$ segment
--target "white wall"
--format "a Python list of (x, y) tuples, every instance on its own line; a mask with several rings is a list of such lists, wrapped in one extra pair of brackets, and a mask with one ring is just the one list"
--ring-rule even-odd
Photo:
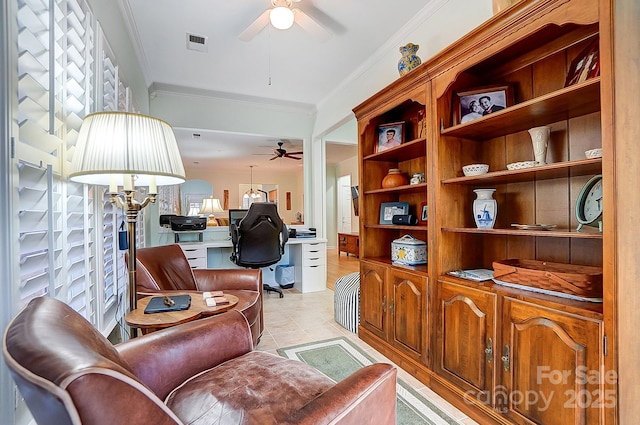
[(488, 19), (492, 16), (492, 0), (435, 0), (423, 9), (414, 19), (402, 28), (364, 64), (358, 69), (341, 85), (332, 92), (317, 106), (318, 110), (313, 133), (317, 136), (332, 130), (337, 123), (342, 123), (353, 116), (352, 109), (399, 77), (396, 64), (400, 58), (399, 47), (411, 42), (420, 46), (417, 54), (424, 60), (431, 57)]

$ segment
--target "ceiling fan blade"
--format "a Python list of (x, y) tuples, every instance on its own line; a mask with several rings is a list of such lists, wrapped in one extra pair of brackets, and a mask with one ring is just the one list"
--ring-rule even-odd
[(271, 9), (267, 9), (242, 32), (238, 37), (242, 41), (249, 41), (255, 37), (259, 33), (269, 24), (269, 15)]
[(299, 151), (295, 152), (288, 152), (289, 155), (302, 155), (303, 153), (303, 151)]
[(284, 156), (287, 158), (296, 160), (300, 160), (303, 158), (291, 156), (288, 154)]
[(271, 162), (272, 161), (276, 159), (281, 158), (278, 156), (272, 156), (274, 157), (270, 158)]
[(330, 32), (323, 27), (312, 18), (301, 10), (296, 8), (297, 9), (293, 9), (294, 15), (294, 22), (308, 32), (314, 37), (321, 41), (325, 41), (329, 40), (332, 36)]

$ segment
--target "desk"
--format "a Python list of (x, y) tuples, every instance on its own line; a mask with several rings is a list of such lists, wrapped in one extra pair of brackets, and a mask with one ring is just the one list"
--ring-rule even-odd
[[(326, 239), (318, 238), (290, 238), (286, 244), (284, 254), (279, 262), (271, 266), (263, 268), (263, 282), (272, 286), (277, 286), (275, 279), (275, 269), (277, 265), (287, 265), (294, 266), (295, 277), (294, 288), (303, 293), (321, 291), (326, 289), (327, 272), (326, 267)], [(230, 260), (233, 245), (231, 240), (184, 243), (180, 244), (192, 268), (206, 268), (210, 269), (223, 268), (241, 268)]]
[(125, 322), (131, 327), (141, 329), (143, 334), (149, 333), (159, 329), (166, 328), (189, 322), (204, 317), (221, 313), (229, 310), (235, 306), (239, 300), (235, 295), (227, 294), (223, 295), (231, 302), (228, 304), (211, 307), (207, 306), (202, 296), (201, 292), (172, 292), (166, 294), (172, 296), (183, 294), (187, 294), (191, 295), (191, 306), (186, 310), (148, 314), (144, 314), (144, 310), (152, 298), (165, 295), (166, 293), (161, 293), (138, 300), (136, 309), (130, 312), (125, 315)]

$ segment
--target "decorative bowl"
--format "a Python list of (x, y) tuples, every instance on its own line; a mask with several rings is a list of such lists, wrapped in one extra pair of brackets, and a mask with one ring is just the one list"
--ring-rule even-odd
[(600, 148), (596, 148), (594, 149), (593, 149), (585, 151), (585, 154), (586, 158), (598, 158), (602, 157), (602, 149)]
[(535, 161), (523, 161), (521, 162), (517, 162), (508, 164), (507, 167), (508, 170), (518, 170), (533, 167), (539, 164)]
[(465, 176), (472, 176), (484, 174), (488, 172), (489, 166), (488, 164), (469, 164), (471, 165), (466, 165), (462, 167), (463, 172)]

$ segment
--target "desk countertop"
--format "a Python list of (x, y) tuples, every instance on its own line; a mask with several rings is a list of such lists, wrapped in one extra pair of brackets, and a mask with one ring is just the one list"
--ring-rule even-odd
[[(186, 246), (190, 246), (212, 248), (229, 248), (233, 246), (232, 242), (229, 238), (228, 240), (213, 241), (195, 242), (184, 242), (179, 245)], [(328, 239), (322, 238), (291, 238), (287, 240), (287, 245), (311, 244), (314, 243), (326, 243)]]

